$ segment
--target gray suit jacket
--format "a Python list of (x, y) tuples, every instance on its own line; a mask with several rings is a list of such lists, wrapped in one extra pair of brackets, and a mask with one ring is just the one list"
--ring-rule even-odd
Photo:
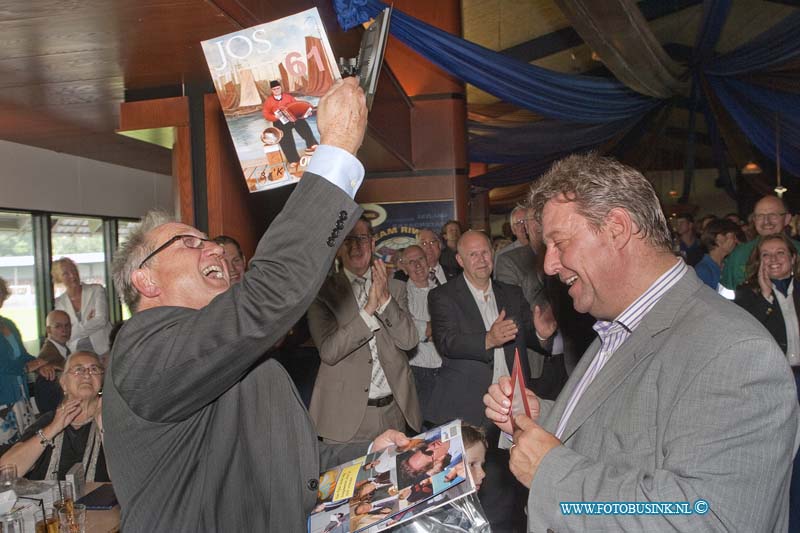
[[(740, 531), (744, 532), (787, 531), (790, 469), (798, 440), (798, 404), (794, 381), (785, 358), (767, 331), (742, 309), (722, 298), (703, 284), (691, 269), (648, 314), (621, 347), (614, 353), (583, 395), (570, 418), (562, 438), (563, 445), (552, 450), (543, 458), (532, 482), (528, 504), (529, 531)], [(694, 502), (699, 499), (707, 500), (710, 510), (705, 514), (636, 516), (632, 515), (598, 516), (562, 515), (559, 502)], [(579, 363), (556, 402), (542, 402), (542, 426), (554, 433), (571, 395), (599, 349), (600, 340), (595, 340)]]
[[(122, 328), (115, 342), (104, 389), (105, 450), (110, 473), (122, 510), (122, 532), (231, 531), (303, 531), (317, 495), (317, 479), (321, 469), (354, 457), (366, 450), (366, 445), (335, 449), (318, 443), (315, 430), (286, 371), (275, 361), (264, 360), (263, 353), (297, 321), (311, 303), (342, 240), (357, 219), (360, 209), (340, 189), (315, 175), (306, 173), (283, 209), (262, 238), (243, 280), (199, 310), (176, 307), (160, 307), (136, 313)], [(331, 233), (340, 220), (341, 231)]]
[(520, 246), (497, 257), (495, 271), (495, 279), (521, 288), (526, 299), (532, 308), (536, 305), (542, 305), (547, 303), (543, 280), (537, 272), (536, 256), (529, 246)]
[[(536, 305), (547, 305), (547, 296), (542, 278), (540, 277), (536, 263), (536, 256), (529, 245), (521, 245), (509, 250), (507, 247), (500, 251), (508, 250), (496, 257), (496, 263), (494, 274), (496, 280), (520, 287), (526, 300), (532, 309)], [(544, 362), (546, 356), (540, 352), (528, 348), (527, 353), (532, 377), (539, 378), (542, 374)]]
[[(344, 273), (338, 273), (329, 277), (308, 311), (309, 330), (320, 353), (321, 363), (309, 409), (320, 436), (339, 442), (347, 442), (356, 434), (366, 410), (372, 370), (369, 342), (374, 334), (361, 317), (350, 283)], [(406, 351), (415, 348), (419, 337), (408, 309), (405, 283), (391, 279), (389, 285), (392, 298), (383, 313), (375, 315), (382, 327), (375, 333), (379, 359), (393, 394), (409, 425), (417, 431), (421, 428), (421, 415), (415, 386)]]

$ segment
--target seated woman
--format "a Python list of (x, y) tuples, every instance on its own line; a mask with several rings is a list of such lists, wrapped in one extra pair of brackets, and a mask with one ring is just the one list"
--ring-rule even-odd
[(77, 266), (71, 259), (64, 257), (53, 262), (51, 274), (54, 283), (65, 286), (65, 292), (55, 299), (55, 309), (64, 311), (69, 315), (72, 327), (72, 334), (67, 344), (71, 351), (89, 351), (99, 354), (105, 354), (109, 349), (109, 337), (111, 326), (108, 316), (107, 298), (105, 289), (102, 285), (82, 283)]
[[(0, 315), (0, 449), (4, 449), (17, 441), (34, 416), (30, 407), (26, 374), (37, 370), (44, 379), (55, 380), (55, 369), (43, 359), (35, 358), (27, 353), (19, 331), (12, 321)], [(0, 309), (11, 294), (9, 287), (4, 279), (0, 276)]]
[(100, 392), (102, 387), (104, 370), (96, 354), (88, 352), (77, 352), (68, 357), (60, 382), (64, 390), (64, 402), (55, 410), (44, 414), (26, 431), (21, 440), (0, 457), (0, 464), (16, 464), (20, 474), (32, 480), (53, 479), (63, 480), (68, 470), (76, 463), (82, 463), (86, 481), (110, 482), (102, 446), (102, 429)]
[(800, 307), (800, 288), (795, 280), (795, 271), (797, 260), (797, 250), (788, 237), (782, 233), (761, 237), (749, 258), (746, 269), (746, 281), (736, 289), (735, 302), (749, 312), (767, 328), (793, 365), (800, 365), (800, 328), (798, 318)]

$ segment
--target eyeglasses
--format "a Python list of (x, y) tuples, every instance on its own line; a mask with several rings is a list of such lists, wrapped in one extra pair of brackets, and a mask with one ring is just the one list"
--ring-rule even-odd
[(781, 213), (774, 213), (754, 214), (753, 219), (758, 222), (762, 222), (766, 220), (770, 222), (776, 222), (782, 217), (786, 215), (786, 211)]
[(186, 247), (192, 249), (202, 249), (209, 240), (204, 238), (193, 235), (176, 235), (157, 248), (144, 259), (140, 264), (138, 268), (142, 268), (146, 263), (156, 255), (167, 248), (175, 242), (181, 240)]
[(420, 245), (424, 247), (435, 246), (433, 245), (439, 246), (440, 242), (437, 240), (429, 240), (427, 241), (422, 241), (421, 240)]
[(359, 245), (363, 246), (370, 242), (371, 238), (369, 235), (361, 234), (359, 235), (349, 235), (343, 239), (345, 243), (351, 246), (355, 245)]
[(97, 365), (91, 365), (87, 367), (82, 366), (78, 366), (74, 367), (67, 371), (71, 375), (83, 377), (89, 375), (100, 375), (104, 374), (104, 369)]
[(405, 259), (404, 262), (411, 266), (415, 266), (414, 267), (418, 266), (423, 265), (427, 266), (427, 263), (424, 257), (417, 259)]

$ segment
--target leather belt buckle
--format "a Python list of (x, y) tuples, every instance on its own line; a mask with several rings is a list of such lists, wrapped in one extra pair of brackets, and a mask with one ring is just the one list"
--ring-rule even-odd
[(367, 405), (375, 407), (383, 407), (390, 404), (394, 399), (392, 394), (380, 398), (372, 399), (368, 399)]

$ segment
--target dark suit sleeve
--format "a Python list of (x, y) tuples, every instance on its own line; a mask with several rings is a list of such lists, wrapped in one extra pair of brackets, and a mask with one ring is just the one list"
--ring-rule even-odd
[(428, 295), (429, 312), (431, 317), (432, 333), (434, 343), (439, 354), (444, 357), (475, 360), (488, 363), (493, 357), (493, 350), (485, 350), (486, 332), (482, 322), (479, 329), (468, 330), (469, 324), (459, 322), (459, 318), (464, 316), (458, 308), (459, 303), (451, 295), (445, 293), (445, 286), (432, 290)]
[(319, 460), (320, 468), (322, 472), (367, 454), (367, 451), (370, 443), (366, 442), (359, 442), (344, 444), (329, 444), (319, 440)]
[[(308, 308), (321, 285), (338, 247), (357, 219), (360, 209), (342, 190), (321, 177), (306, 172), (282, 210), (261, 239), (250, 265), (241, 282), (215, 298), (203, 309), (157, 308), (135, 314), (123, 328), (113, 350), (111, 372), (117, 388), (131, 409), (139, 416), (149, 421), (168, 422), (183, 420), (216, 399), (242, 378), (272, 344), (292, 326)], [(338, 221), (342, 222), (340, 230), (335, 231)]]
[(506, 310), (506, 319), (513, 319), (516, 323), (520, 331), (524, 336), (526, 346), (540, 353), (549, 353), (552, 346), (552, 338), (544, 343), (539, 341), (533, 324), (533, 317), (531, 308), (524, 296), (520, 287), (513, 285), (503, 284), (494, 292), (502, 294), (502, 304), (498, 306)]

